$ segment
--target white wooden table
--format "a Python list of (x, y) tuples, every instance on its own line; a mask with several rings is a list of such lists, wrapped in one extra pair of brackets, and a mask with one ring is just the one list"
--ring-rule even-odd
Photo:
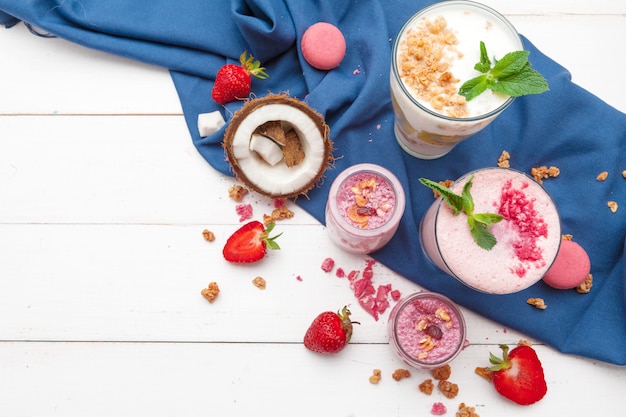
[[(471, 344), (453, 364), (452, 381), (460, 386), (460, 395), (451, 401), (436, 392), (429, 398), (415, 388), (429, 373), (415, 370), (410, 379), (394, 382), (390, 373), (404, 366), (393, 354), (386, 341), (387, 313), (377, 322), (354, 304), (352, 317), (360, 322), (350, 346), (337, 356), (321, 357), (306, 350), (300, 341), (315, 314), (355, 302), (347, 283), (319, 269), (324, 258), (331, 255), (344, 270), (364, 269), (364, 258), (340, 253), (330, 242), (323, 226), (294, 205), (295, 218), (281, 223), (281, 250), (255, 266), (230, 265), (221, 258), (222, 243), (240, 222), (226, 191), (234, 181), (215, 172), (197, 153), (190, 140), (175, 91), (167, 71), (97, 52), (61, 40), (35, 38), (23, 25), (0, 32), (0, 227), (0, 416), (270, 416), (426, 416), (434, 402), (443, 402), (452, 417), (460, 401), (475, 407), (480, 416), (622, 416), (626, 369), (563, 354), (540, 344), (536, 346), (546, 372), (549, 392), (543, 401), (526, 409), (501, 398), (486, 382), (474, 374), (474, 367), (487, 365), (488, 352), (497, 352), (499, 343), (515, 344), (526, 337), (465, 310)], [(574, 81), (622, 111), (626, 111), (626, 84), (618, 78), (626, 66), (626, 3), (622, 0), (530, 0), (523, 2), (492, 0), (484, 2), (503, 12), (540, 49), (572, 71)], [(390, 283), (406, 294), (419, 287), (376, 264), (375, 283)], [(210, 305), (199, 293), (210, 281), (217, 281), (222, 291), (217, 301)], [(256, 218), (272, 209), (270, 200), (249, 195)], [(382, 370), (383, 379), (377, 386), (367, 382), (374, 367)], [(255, 276), (263, 276), (269, 285), (263, 292), (250, 283)], [(216, 242), (208, 243), (201, 235), (205, 228), (216, 232)]]

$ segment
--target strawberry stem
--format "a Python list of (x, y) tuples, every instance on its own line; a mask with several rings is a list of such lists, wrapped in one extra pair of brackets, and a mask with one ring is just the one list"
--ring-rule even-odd
[(490, 353), (490, 361), (494, 366), (489, 368), (490, 371), (494, 371), (505, 370), (511, 368), (511, 363), (509, 359), (508, 353), (509, 349), (508, 345), (502, 344), (501, 343), (500, 347), (503, 352), (503, 357), (499, 358), (492, 353)]
[(265, 68), (261, 67), (261, 63), (257, 59), (256, 62), (251, 54), (248, 58), (246, 50), (240, 56), (239, 60), (243, 69), (250, 75), (260, 79), (265, 79), (270, 76), (265, 72)]
[(282, 235), (282, 232), (279, 234), (272, 237), (269, 237), (269, 235), (273, 229), (276, 223), (272, 222), (267, 225), (265, 230), (261, 235), (261, 240), (265, 242), (267, 247), (270, 249), (275, 250), (280, 250), (280, 246), (278, 244), (275, 240), (276, 239)]

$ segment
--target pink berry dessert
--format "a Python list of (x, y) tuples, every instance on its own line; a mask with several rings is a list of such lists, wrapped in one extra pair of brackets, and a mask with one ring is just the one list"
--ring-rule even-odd
[(369, 253), (378, 250), (391, 240), (398, 227), (405, 208), (405, 194), (399, 181), (389, 170), (374, 164), (358, 164), (347, 169), (340, 174), (331, 185), (326, 210), (326, 227), (332, 241), (341, 248), (349, 252), (363, 254)]
[(389, 318), (388, 332), (390, 343), (394, 350), (405, 363), (416, 368), (433, 369), (444, 365), (450, 362), (458, 355), (465, 345), (466, 332), (465, 321), (460, 309), (448, 298), (440, 294), (429, 292), (419, 292), (411, 295), (398, 302), (391, 311)]

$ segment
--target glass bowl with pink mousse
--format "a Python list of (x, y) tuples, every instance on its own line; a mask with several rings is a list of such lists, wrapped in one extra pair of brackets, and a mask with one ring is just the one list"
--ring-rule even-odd
[(419, 369), (433, 369), (449, 363), (458, 355), (465, 346), (466, 338), (466, 326), (463, 314), (458, 306), (445, 296), (434, 292), (423, 291), (409, 295), (398, 302), (392, 310), (389, 317), (388, 330), (389, 341), (391, 346), (396, 353), (406, 364)]
[(341, 172), (333, 182), (330, 189), (325, 214), (327, 232), (333, 242), (340, 248), (351, 253), (366, 254), (379, 250), (391, 240), (398, 228), (405, 209), (405, 195), (402, 185), (396, 176), (389, 170), (379, 165), (368, 163), (362, 163), (350, 167)]

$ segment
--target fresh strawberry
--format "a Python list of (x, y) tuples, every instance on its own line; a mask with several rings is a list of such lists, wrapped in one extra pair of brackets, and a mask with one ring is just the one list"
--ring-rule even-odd
[(503, 358), (501, 359), (490, 353), (490, 362), (494, 365), (489, 370), (491, 379), (498, 393), (507, 398), (521, 405), (530, 405), (542, 399), (547, 392), (547, 387), (542, 366), (534, 349), (527, 345), (520, 345), (509, 351), (508, 345), (499, 345), (503, 352)]
[(251, 86), (251, 75), (261, 79), (268, 78), (268, 75), (260, 65), (259, 60), (255, 61), (253, 56), (248, 56), (245, 50), (240, 57), (240, 65), (232, 64), (226, 64), (218, 70), (212, 91), (212, 98), (219, 104), (224, 104), (239, 99), (246, 98), (250, 92)]
[(353, 323), (359, 324), (356, 322), (352, 322), (349, 317), (351, 313), (346, 306), (341, 311), (336, 313), (329, 311), (319, 314), (314, 320), (308, 329), (304, 337), (304, 344), (306, 348), (314, 352), (325, 354), (332, 354), (341, 351), (349, 342), (351, 338), (353, 329)]
[(247, 223), (233, 233), (228, 239), (223, 249), (223, 255), (226, 260), (230, 262), (241, 263), (249, 263), (259, 261), (265, 256), (267, 248), (275, 250), (281, 248), (275, 241), (281, 234), (269, 238), (269, 235), (273, 229), (274, 223), (268, 224), (267, 229), (260, 221), (252, 221)]

